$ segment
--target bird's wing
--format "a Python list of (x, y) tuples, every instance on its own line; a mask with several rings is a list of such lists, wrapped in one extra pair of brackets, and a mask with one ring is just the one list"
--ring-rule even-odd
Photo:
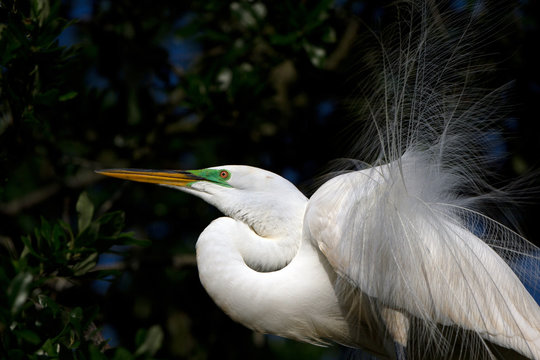
[[(398, 162), (338, 176), (325, 183), (310, 199), (304, 222), (305, 230), (338, 273), (356, 287), (383, 306), (403, 311), (421, 320), (432, 330), (431, 335), (437, 335), (439, 325), (454, 325), (478, 333), (482, 338), (505, 347), (512, 348), (529, 357), (540, 358), (540, 309), (513, 271), (499, 254), (515, 256), (522, 248), (509, 249), (505, 246), (510, 243), (517, 244), (518, 236), (487, 218), (448, 203), (429, 202), (429, 171), (412, 161), (415, 156), (409, 156), (406, 165)], [(534, 279), (539, 279), (537, 267)], [(525, 274), (532, 269), (521, 269)]]

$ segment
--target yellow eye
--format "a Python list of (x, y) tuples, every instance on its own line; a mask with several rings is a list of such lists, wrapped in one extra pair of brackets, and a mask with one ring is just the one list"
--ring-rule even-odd
[(230, 175), (228, 171), (222, 170), (220, 173), (220, 177), (224, 179), (227, 179), (229, 176)]

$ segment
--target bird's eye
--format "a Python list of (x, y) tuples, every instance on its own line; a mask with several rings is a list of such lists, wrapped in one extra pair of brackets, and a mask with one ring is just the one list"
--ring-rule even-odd
[(220, 177), (224, 179), (230, 178), (229, 177), (230, 175), (228, 171), (224, 170), (223, 169), (220, 173)]

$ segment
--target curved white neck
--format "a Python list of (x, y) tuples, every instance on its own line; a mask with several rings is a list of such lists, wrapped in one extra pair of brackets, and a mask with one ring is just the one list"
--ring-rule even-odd
[(346, 344), (353, 344), (349, 330), (349, 325), (346, 321), (334, 291), (335, 274), (322, 263), (318, 253), (311, 243), (304, 242), (290, 263), (279, 271), (269, 272), (258, 272), (247, 266), (242, 255), (236, 247), (238, 237), (250, 237), (251, 229), (241, 222), (227, 217), (215, 219), (201, 234), (197, 243), (197, 261), (201, 283), (216, 303), (220, 307), (233, 319), (256, 331), (275, 334), (302, 341), (321, 344), (326, 338)]
[[(302, 217), (296, 215), (299, 219), (290, 218), (282, 222), (283, 226), (273, 229), (265, 229), (264, 233), (259, 227), (258, 232), (251, 226), (243, 222), (235, 220), (238, 233), (231, 237), (236, 249), (243, 260), (251, 269), (258, 271), (275, 271), (287, 266), (297, 253), (300, 247), (302, 235), (301, 231)], [(303, 214), (305, 210), (305, 206), (298, 210)], [(265, 233), (270, 235), (264, 235)]]
[[(282, 194), (257, 190), (234, 189), (227, 189), (217, 188), (208, 183), (202, 182), (194, 184), (191, 188), (182, 188), (183, 191), (190, 192), (215, 206), (227, 216), (238, 222), (238, 234), (230, 234), (230, 240), (234, 242), (236, 249), (241, 255), (244, 262), (253, 269), (259, 271), (274, 271), (282, 268), (290, 262), (298, 251), (301, 243), (303, 220), (308, 200), (298, 189), (284, 179), (279, 178), (281, 184), (286, 191)], [(268, 177), (276, 179), (277, 175), (269, 173)]]

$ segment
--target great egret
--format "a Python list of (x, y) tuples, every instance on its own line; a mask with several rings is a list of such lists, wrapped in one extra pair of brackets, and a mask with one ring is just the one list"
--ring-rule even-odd
[(249, 166), (229, 165), (188, 171), (122, 169), (100, 170), (101, 174), (129, 180), (159, 184), (195, 195), (218, 208), (226, 216), (213, 221), (201, 234), (197, 243), (197, 259), (201, 282), (215, 302), (232, 318), (252, 329), (316, 344), (325, 344), (330, 341), (365, 349), (382, 358), (424, 358), (469, 358), (526, 357), (540, 360), (540, 307), (526, 290), (516, 274), (539, 280), (540, 274), (529, 268), (510, 268), (521, 257), (535, 258), (536, 247), (477, 209), (478, 200), (488, 197), (497, 200), (494, 194), (487, 192), (483, 174), (489, 166), (488, 142), (485, 135), (496, 120), (500, 91), (488, 92), (473, 86), (471, 82), (479, 70), (470, 59), (475, 58), (472, 44), (478, 36), (471, 28), (482, 12), (473, 10), (466, 21), (444, 11), (434, 10), (431, 1), (405, 4), (413, 8), (411, 15), (392, 29), (395, 48), (383, 47), (379, 72), (369, 81), (373, 87), (372, 96), (364, 107), (371, 124), (364, 139), (358, 142), (373, 165), (363, 170), (340, 173), (322, 185), (308, 200), (293, 184), (276, 174)]
[[(100, 170), (101, 174), (135, 181), (155, 183), (178, 189), (200, 197), (227, 215), (212, 222), (201, 234), (197, 243), (197, 260), (201, 282), (215, 302), (232, 318), (254, 330), (321, 345), (330, 340), (349, 346), (360, 347), (382, 357), (392, 356), (385, 330), (398, 343), (406, 346), (410, 317), (422, 319), (428, 324), (456, 325), (475, 332), (483, 339), (536, 359), (540, 358), (540, 309), (508, 265), (485, 243), (462, 226), (455, 218), (452, 210), (437, 202), (426, 203), (418, 197), (425, 190), (422, 186), (412, 189), (414, 185), (429, 185), (431, 179), (419, 171), (425, 164), (413, 163), (418, 160), (406, 153), (401, 164), (390, 164), (338, 176), (323, 185), (309, 200), (292, 184), (276, 174), (257, 168), (233, 165), (190, 171), (168, 171), (125, 169)], [(393, 171), (402, 173), (411, 184), (391, 181)], [(382, 223), (372, 221), (382, 211), (389, 220)]]

